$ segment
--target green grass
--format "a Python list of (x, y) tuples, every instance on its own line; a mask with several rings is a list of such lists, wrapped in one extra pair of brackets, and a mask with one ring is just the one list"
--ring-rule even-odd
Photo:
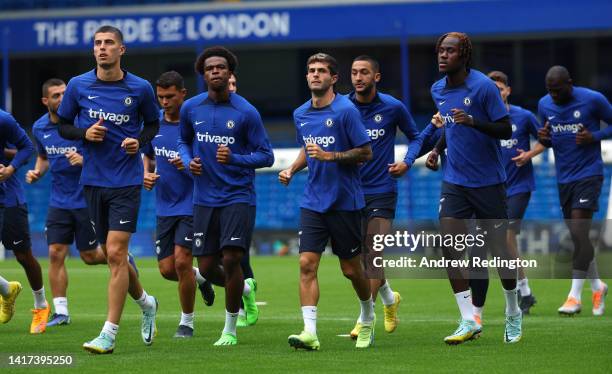
[[(180, 316), (176, 284), (160, 278), (154, 259), (138, 260), (142, 283), (146, 290), (160, 301), (157, 338), (151, 347), (145, 347), (139, 336), (140, 310), (129, 298), (121, 322), (115, 354), (96, 357), (82, 350), (81, 345), (98, 334), (105, 319), (108, 270), (105, 266), (88, 267), (76, 260), (68, 260), (69, 282), (69, 307), (72, 319), (72, 325), (49, 328), (45, 334), (36, 337), (28, 334), (32, 297), (23, 271), (15, 261), (0, 262), (0, 274), (8, 279), (21, 281), (25, 288), (17, 302), (17, 313), (9, 324), (0, 326), (0, 353), (72, 354), (76, 365), (72, 368), (63, 367), (60, 371), (117, 373), (190, 372), (334, 372), (532, 372), (611, 372), (612, 319), (610, 310), (604, 317), (595, 318), (591, 315), (590, 288), (585, 284), (582, 315), (572, 318), (560, 318), (555, 311), (564, 300), (570, 284), (569, 280), (531, 280), (531, 287), (539, 302), (524, 320), (524, 337), (518, 345), (503, 344), (503, 299), (500, 284), (492, 281), (484, 317), (484, 333), (481, 339), (458, 346), (446, 346), (441, 340), (457, 327), (458, 311), (447, 280), (391, 280), (392, 287), (401, 293), (404, 300), (400, 309), (401, 324), (394, 334), (385, 334), (382, 322), (382, 305), (377, 305), (378, 321), (375, 348), (357, 352), (351, 339), (336, 336), (349, 333), (359, 312), (357, 299), (347, 280), (342, 277), (335, 257), (325, 256), (319, 272), (321, 292), (318, 328), (321, 352), (294, 351), (287, 345), (287, 335), (301, 331), (302, 324), (298, 293), (298, 263), (296, 257), (276, 258), (253, 258), (253, 265), (259, 287), (258, 300), (265, 301), (258, 325), (238, 330), (239, 345), (232, 347), (213, 347), (212, 343), (219, 337), (224, 321), (223, 290), (218, 288), (214, 307), (206, 307), (197, 293), (195, 335), (191, 340), (172, 339)], [(45, 277), (48, 262), (41, 261)], [(7, 371), (4, 361), (0, 366), (1, 373)], [(45, 279), (49, 302), (51, 298), (48, 283)]]

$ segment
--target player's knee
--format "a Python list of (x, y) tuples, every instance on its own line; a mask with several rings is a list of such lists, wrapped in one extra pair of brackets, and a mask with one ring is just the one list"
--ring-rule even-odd
[(92, 251), (84, 251), (80, 252), (80, 256), (84, 263), (89, 265), (96, 264), (97, 262), (96, 251), (94, 250), (90, 250)]
[(315, 276), (317, 271), (317, 263), (307, 258), (302, 256), (300, 259), (300, 273), (304, 276)]
[(51, 246), (49, 249), (49, 261), (54, 264), (62, 263), (63, 262), (65, 258), (65, 254), (63, 249), (55, 246)]
[(22, 266), (26, 266), (30, 264), (35, 260), (30, 249), (27, 251), (15, 251), (14, 254), (17, 260)]
[(192, 267), (192, 261), (189, 259), (185, 257), (179, 257), (175, 259), (175, 265), (174, 267), (177, 274), (189, 274), (187, 273), (193, 272)]
[(169, 280), (176, 280), (177, 278), (175, 269), (171, 266), (163, 265), (160, 262), (159, 267), (159, 269), (160, 273), (164, 279)]
[(348, 266), (343, 266), (342, 269), (343, 274), (346, 278), (351, 280), (356, 278), (360, 275), (358, 271), (354, 267)]
[(126, 254), (121, 251), (111, 250), (113, 249), (109, 248), (107, 254), (107, 261), (110, 267), (128, 266), (127, 265), (128, 261), (127, 260), (127, 254)]

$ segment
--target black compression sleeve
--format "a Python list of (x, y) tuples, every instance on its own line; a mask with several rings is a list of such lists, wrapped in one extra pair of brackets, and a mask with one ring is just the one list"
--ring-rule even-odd
[(434, 147), (434, 149), (438, 154), (442, 154), (447, 145), (446, 143), (445, 128), (442, 132), (442, 134)]
[(155, 119), (154, 121), (144, 123), (143, 128), (138, 138), (139, 146), (142, 147), (150, 142), (157, 134), (159, 130), (159, 120)]
[(474, 118), (474, 123), (473, 127), (478, 130), (494, 138), (499, 139), (510, 139), (512, 136), (512, 127), (508, 115), (496, 122), (487, 122), (478, 120)]
[(85, 138), (86, 129), (78, 128), (70, 121), (66, 120), (65, 118), (59, 117), (58, 131), (61, 137), (71, 140), (84, 140)]

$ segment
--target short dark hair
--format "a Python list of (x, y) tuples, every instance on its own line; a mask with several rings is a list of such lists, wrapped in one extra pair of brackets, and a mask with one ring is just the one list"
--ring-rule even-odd
[(353, 60), (353, 63), (357, 61), (366, 61), (370, 63), (374, 71), (374, 73), (376, 73), (380, 72), (380, 66), (378, 61), (372, 57), (367, 55), (360, 55)]
[(486, 75), (494, 81), (503, 83), (507, 86), (509, 85), (509, 81), (508, 76), (504, 73), (500, 71), (492, 71)]
[(338, 64), (335, 58), (330, 55), (325, 53), (320, 52), (313, 55), (308, 58), (306, 65), (307, 71), (310, 64), (317, 62), (321, 62), (327, 64), (330, 71), (331, 75), (338, 75)]
[(225, 58), (228, 64), (228, 69), (233, 73), (236, 69), (238, 65), (238, 61), (236, 56), (232, 52), (226, 48), (222, 46), (214, 46), (206, 49), (199, 55), (195, 63), (194, 67), (196, 72), (201, 75), (204, 75), (204, 68), (205, 60), (211, 57), (220, 57)]
[(161, 74), (155, 83), (155, 85), (166, 89), (174, 86), (181, 91), (184, 87), (184, 80), (182, 76), (178, 72), (174, 71), (168, 71)]
[(121, 31), (117, 28), (113, 26), (109, 25), (104, 25), (100, 27), (94, 32), (94, 36), (99, 33), (111, 33), (115, 34), (116, 37), (117, 35), (118, 40), (122, 45), (123, 43), (123, 35)]
[(54, 86), (58, 86), (65, 85), (64, 81), (58, 78), (50, 78), (43, 83), (42, 88), (42, 96), (47, 98), (48, 94), (49, 88)]
[(459, 41), (459, 55), (464, 58), (465, 62), (465, 67), (470, 68), (472, 56), (472, 44), (470, 39), (467, 34), (459, 32), (450, 32), (444, 34), (440, 36), (436, 44), (436, 52), (437, 54), (443, 41), (448, 37), (456, 37)]

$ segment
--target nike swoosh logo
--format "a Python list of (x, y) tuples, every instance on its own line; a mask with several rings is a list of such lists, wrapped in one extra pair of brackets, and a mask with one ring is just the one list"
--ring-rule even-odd
[(231, 241), (238, 240), (241, 238), (239, 237), (231, 237), (230, 239)]
[(130, 220), (125, 220), (127, 221), (121, 220), (118, 222), (121, 224), (123, 224), (131, 222)]
[(510, 219), (509, 224), (513, 224), (518, 221), (515, 220), (511, 220)]
[(42, 136), (44, 137), (42, 138), (46, 139), (50, 137), (51, 135), (52, 134), (47, 134)]
[(185, 237), (184, 240), (187, 241), (191, 241), (194, 239), (192, 239)]
[(553, 116), (548, 116), (548, 118), (547, 116), (548, 120), (551, 120), (555, 118), (554, 114)]
[(149, 331), (148, 337), (147, 337), (146, 341), (149, 342), (151, 341), (151, 339), (154, 328), (153, 326), (150, 326)]
[(305, 126), (308, 122), (301, 122), (300, 124), (300, 128), (301, 127)]
[(100, 96), (94, 96), (88, 95), (88, 99), (91, 100), (92, 100), (99, 97)]
[(499, 228), (504, 224), (502, 223), (498, 223), (500, 224), (495, 224), (494, 227), (495, 229)]
[(156, 138), (163, 136), (164, 135), (155, 135), (155, 139)]
[(24, 241), (22, 240), (18, 240), (20, 241), (13, 241), (13, 245), (17, 245), (21, 243), (22, 242)]
[(97, 241), (95, 240), (91, 241), (88, 242), (89, 245), (92, 245)]
[(463, 297), (465, 298), (464, 299), (468, 298), (472, 295), (467, 295)]
[(441, 198), (440, 200), (440, 204), (441, 203), (445, 201), (445, 198)]
[(204, 121), (196, 121), (195, 120), (194, 125), (197, 125), (195, 126), (199, 125), (206, 122)]
[(379, 209), (374, 209), (371, 211), (375, 212), (379, 211)]
[(360, 248), (358, 247), (360, 246), (356, 247), (353, 249), (351, 249), (351, 253), (357, 252), (356, 251)]
[(580, 204), (581, 203), (585, 203), (589, 201), (589, 199), (579, 199)]
[(441, 101), (440, 103), (439, 101), (439, 106), (441, 106), (447, 101)]

